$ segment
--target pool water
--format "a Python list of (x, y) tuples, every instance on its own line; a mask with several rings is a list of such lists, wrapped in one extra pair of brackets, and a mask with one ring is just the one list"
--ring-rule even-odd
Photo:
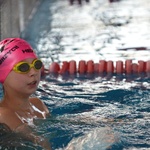
[[(43, 78), (35, 95), (42, 99), (48, 107), (51, 113), (51, 116), (45, 120), (37, 120), (35, 131), (44, 136), (50, 141), (53, 149), (58, 150), (67, 150), (68, 145), (74, 146), (76, 150), (150, 150), (150, 134), (149, 130), (150, 120), (150, 87), (149, 85), (150, 79), (146, 77), (142, 78), (122, 75), (120, 76), (112, 75), (111, 78), (106, 75), (103, 76), (91, 75), (74, 76), (66, 75), (65, 78), (62, 76), (57, 76), (51, 75)], [(16, 149), (41, 149), (41, 148), (19, 138), (14, 137), (14, 135), (10, 134), (8, 136), (1, 135), (1, 145), (6, 145), (12, 150), (11, 141), (15, 145)]]
[[(38, 120), (35, 122), (36, 126), (35, 131), (41, 135), (45, 136), (50, 141), (53, 150), (149, 150), (150, 148), (150, 85), (150, 74), (123, 74), (119, 75), (115, 74), (95, 74), (71, 75), (67, 74), (61, 75), (54, 75), (52, 74), (42, 77), (38, 90), (34, 95), (38, 97), (44, 101), (52, 115), (45, 120)], [(91, 60), (97, 62), (102, 59), (115, 61), (120, 60), (132, 59), (135, 63), (139, 60), (149, 60), (150, 22), (149, 10), (150, 10), (149, 0), (124, 0), (111, 4), (104, 0), (91, 0), (89, 4), (85, 3), (81, 6), (77, 5), (70, 6), (67, 0), (44, 0), (40, 5), (37, 12), (26, 29), (22, 36), (31, 43), (31, 44), (37, 51), (38, 56), (43, 60), (45, 68), (49, 68), (50, 63), (54, 61), (60, 63), (64, 61), (76, 60), (77, 64), (80, 59)], [(0, 146), (8, 147), (10, 149), (24, 149), (28, 150), (33, 149), (41, 149), (41, 148), (12, 134), (2, 134), (7, 131), (2, 131), (0, 138)], [(2, 98), (2, 92), (0, 95)]]
[[(47, 105), (52, 115), (42, 127), (43, 132), (49, 137), (52, 145), (54, 149), (57, 149), (68, 146), (69, 141), (71, 145), (75, 145), (75, 150), (101, 150), (109, 148), (111, 150), (126, 150), (130, 149), (134, 150), (139, 150), (143, 149), (148, 150), (150, 147), (150, 134), (149, 130), (150, 120), (150, 108), (149, 110), (150, 102), (150, 94), (149, 96), (150, 89), (149, 85), (150, 79), (146, 78), (141, 79), (139, 78), (128, 77), (122, 76), (118, 77), (115, 75), (108, 79), (107, 75), (103, 77), (93, 75), (89, 76), (86, 75), (81, 77), (76, 76), (74, 77), (69, 76), (65, 80), (61, 75), (60, 77), (52, 76), (48, 77), (41, 82), (37, 93), (44, 101)], [(110, 142), (106, 141), (110, 138)], [(113, 141), (111, 136), (113, 136)]]

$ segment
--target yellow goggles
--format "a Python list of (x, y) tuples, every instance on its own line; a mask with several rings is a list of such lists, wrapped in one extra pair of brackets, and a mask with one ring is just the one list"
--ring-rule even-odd
[(36, 59), (30, 64), (26, 62), (20, 62), (16, 64), (13, 68), (14, 71), (18, 73), (24, 73), (24, 74), (29, 72), (32, 67), (36, 70), (37, 70), (37, 71), (41, 69), (43, 65), (42, 61), (38, 59)]

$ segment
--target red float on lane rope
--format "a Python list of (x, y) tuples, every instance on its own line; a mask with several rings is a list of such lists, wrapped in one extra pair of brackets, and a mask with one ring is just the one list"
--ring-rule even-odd
[(87, 73), (94, 73), (94, 64), (93, 60), (89, 60), (87, 63)]
[(75, 74), (77, 69), (76, 68), (76, 61), (73, 60), (69, 62), (69, 73), (71, 74)]
[(94, 72), (97, 73), (99, 72), (99, 63), (94, 63)]
[(99, 63), (99, 73), (103, 73), (107, 71), (106, 70), (107, 64), (105, 60), (100, 60)]
[(146, 72), (149, 73), (150, 73), (150, 60), (146, 62)]
[(108, 61), (107, 63), (106, 72), (109, 73), (113, 73), (114, 71), (114, 66), (113, 61)]
[(116, 73), (121, 74), (124, 72), (123, 63), (123, 61), (117, 61), (116, 64)]
[(49, 72), (52, 73), (58, 73), (60, 69), (60, 68), (59, 64), (55, 62), (54, 62), (50, 65)]
[(84, 60), (80, 60), (79, 63), (78, 71), (81, 75), (82, 74), (86, 73), (87, 67), (86, 62)]
[[(85, 60), (80, 60), (77, 68), (76, 63), (76, 62), (77, 61), (73, 60), (69, 62), (65, 61), (62, 62), (62, 66), (60, 67), (58, 63), (54, 62), (50, 65), (49, 69), (47, 72), (50, 73), (54, 73), (63, 74), (67, 72), (70, 74), (74, 74), (77, 73), (81, 74), (90, 73), (90, 74), (97, 73), (115, 73), (120, 74), (124, 73), (128, 74), (135, 73), (150, 73), (150, 59), (149, 61), (145, 61), (139, 60), (138, 63), (132, 63), (132, 60), (126, 60), (124, 65), (123, 61), (118, 60), (117, 62), (116, 60), (116, 66), (114, 66), (114, 62), (110, 60), (111, 61), (100, 60), (99, 63), (94, 63), (93, 59), (86, 62)], [(42, 72), (42, 76), (45, 72), (46, 75), (46, 69), (45, 70), (43, 65)]]
[(69, 67), (69, 63), (67, 61), (63, 61), (62, 68), (61, 67), (59, 73), (62, 74), (66, 73), (67, 71), (68, 73)]
[(132, 60), (126, 60), (125, 63), (125, 72), (128, 74), (132, 73)]
[(132, 65), (132, 72), (134, 73), (138, 73), (138, 66), (139, 68), (138, 64), (134, 63)]
[(146, 71), (146, 62), (141, 60), (138, 61), (139, 66), (138, 69), (138, 73), (142, 73)]

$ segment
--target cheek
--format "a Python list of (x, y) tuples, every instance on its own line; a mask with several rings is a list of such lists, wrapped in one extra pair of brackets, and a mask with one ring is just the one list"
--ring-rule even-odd
[(18, 84), (20, 84), (24, 83), (26, 78), (23, 76), (17, 76), (13, 79), (13, 83), (14, 82)]
[(25, 77), (23, 75), (19, 74), (18, 74), (11, 72), (7, 77), (5, 81), (6, 81), (6, 83), (14, 86), (18, 86), (25, 82)]

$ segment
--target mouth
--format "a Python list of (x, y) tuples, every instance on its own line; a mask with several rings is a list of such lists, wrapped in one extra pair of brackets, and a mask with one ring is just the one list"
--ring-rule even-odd
[(33, 81), (28, 84), (28, 85), (35, 86), (33, 85), (37, 85), (37, 81)]

